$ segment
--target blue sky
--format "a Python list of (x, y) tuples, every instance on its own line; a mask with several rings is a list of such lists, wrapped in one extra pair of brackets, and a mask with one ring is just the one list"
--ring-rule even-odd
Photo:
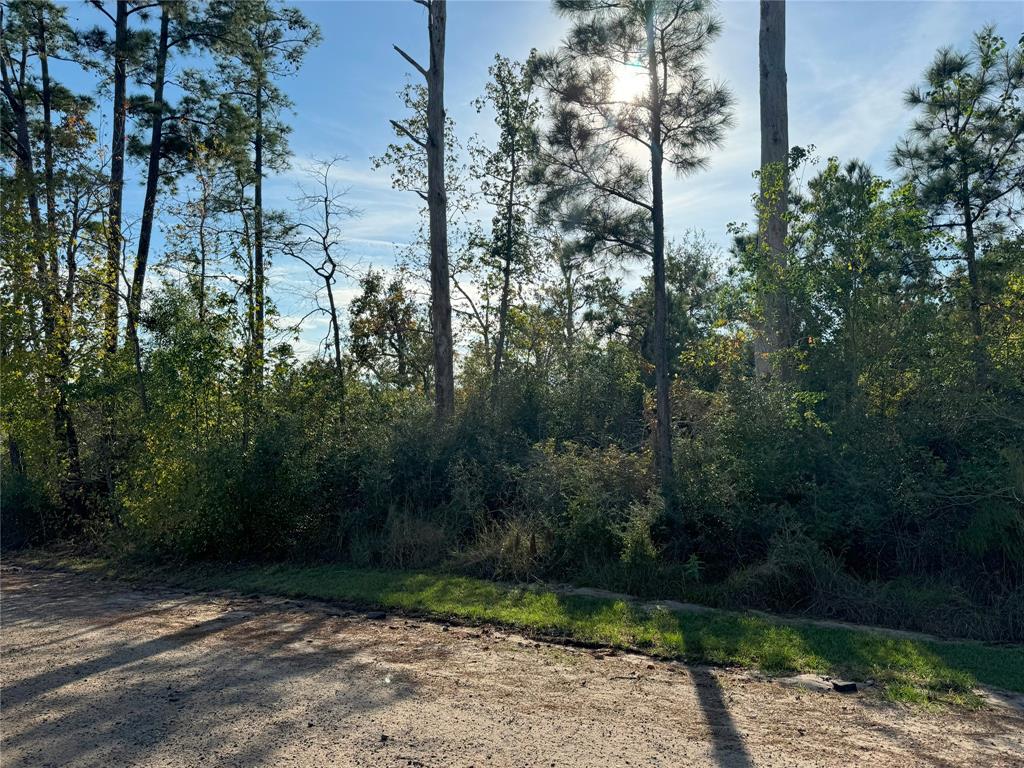
[[(887, 170), (886, 154), (909, 121), (901, 93), (916, 80), (940, 44), (966, 45), (972, 32), (988, 20), (996, 23), (1005, 36), (1015, 39), (1024, 29), (1024, 3), (828, 2), (791, 0), (788, 10), (788, 60), (791, 144), (816, 146), (818, 156), (860, 157), (880, 171)], [(380, 152), (391, 138), (388, 119), (402, 115), (394, 93), (407, 79), (410, 67), (390, 48), (393, 42), (420, 58), (425, 52), (425, 11), (413, 2), (319, 2), (298, 3), (307, 15), (321, 25), (325, 43), (309, 56), (300, 76), (287, 86), (296, 107), (292, 148), (298, 158), (343, 154), (350, 158), (342, 171), (352, 185), (352, 199), (366, 213), (351, 229), (352, 236), (381, 243), (406, 242), (416, 231), (419, 203), (413, 194), (391, 191), (387, 173), (370, 169), (369, 157)], [(753, 189), (751, 174), (759, 159), (757, 72), (758, 3), (735, 1), (718, 5), (725, 27), (707, 64), (713, 76), (726, 82), (736, 97), (736, 124), (708, 171), (670, 182), (668, 225), (674, 235), (695, 227), (724, 242), (726, 223), (749, 216), (749, 197)], [(534, 47), (544, 50), (557, 45), (565, 26), (544, 1), (486, 2), (481, 0), (449, 3), (446, 97), (460, 134), (492, 133), (488, 115), (478, 115), (469, 103), (482, 92), (494, 52), (522, 59)], [(371, 255), (373, 245), (353, 243), (353, 249)]]
[[(789, 0), (787, 11), (787, 57), (791, 145), (815, 145), (818, 157), (861, 158), (880, 172), (888, 172), (887, 154), (910, 120), (901, 93), (916, 81), (940, 45), (966, 46), (974, 30), (990, 22), (1012, 42), (1024, 31), (1024, 2), (823, 2), (819, 0)], [(350, 254), (364, 264), (393, 265), (399, 244), (407, 243), (417, 234), (419, 202), (414, 194), (392, 190), (387, 172), (371, 170), (370, 157), (381, 152), (392, 137), (387, 119), (402, 116), (396, 92), (409, 79), (410, 67), (390, 48), (394, 43), (422, 60), (426, 49), (425, 10), (410, 0), (368, 1), (321, 0), (296, 3), (322, 29), (323, 43), (309, 54), (299, 76), (281, 84), (294, 100), (293, 169), (268, 183), (268, 202), (285, 208), (312, 157), (348, 156), (337, 177), (351, 188), (350, 202), (364, 212), (348, 229)], [(666, 220), (670, 237), (693, 229), (703, 230), (713, 242), (728, 243), (727, 223), (751, 219), (752, 174), (759, 160), (757, 71), (758, 3), (754, 0), (735, 0), (717, 5), (725, 26), (708, 59), (709, 74), (727, 84), (736, 98), (735, 123), (722, 150), (713, 156), (710, 170), (668, 182)], [(544, 51), (556, 47), (566, 28), (546, 1), (451, 0), (448, 15), (446, 102), (461, 136), (494, 134), (489, 118), (474, 111), (470, 102), (481, 94), (495, 53), (523, 59), (533, 47)], [(308, 281), (297, 265), (280, 263), (273, 268), (283, 315), (304, 314), (300, 295)], [(322, 327), (314, 321), (304, 333), (300, 347), (309, 352), (321, 336)], [(84, 23), (98, 23), (98, 12), (76, 5), (70, 15)], [(141, 199), (136, 189), (127, 200)]]

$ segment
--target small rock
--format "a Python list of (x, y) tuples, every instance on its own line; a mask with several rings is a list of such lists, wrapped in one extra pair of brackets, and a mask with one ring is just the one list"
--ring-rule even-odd
[(784, 686), (800, 688), (805, 690), (825, 692), (833, 690), (833, 685), (818, 675), (810, 674), (802, 674), (796, 676), (778, 679), (777, 682)]
[(307, 727), (310, 728), (314, 727), (314, 723), (312, 721), (308, 721), (310, 722), (307, 722)]
[(386, 743), (388, 741), (389, 737), (389, 736), (385, 734), (381, 734), (380, 738), (380, 742), (382, 743)]

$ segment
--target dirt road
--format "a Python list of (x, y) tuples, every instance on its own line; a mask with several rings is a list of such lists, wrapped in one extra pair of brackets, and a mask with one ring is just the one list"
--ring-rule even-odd
[(453, 627), (390, 616), (374, 619), (312, 602), (134, 589), (81, 576), (6, 568), (2, 575), (2, 765), (6, 768), (149, 766), (560, 766), (1024, 766), (1024, 717), (1017, 711), (925, 712), (887, 704), (868, 697), (795, 690), (736, 671), (689, 668), (626, 654), (611, 655), (534, 642), (505, 632)]

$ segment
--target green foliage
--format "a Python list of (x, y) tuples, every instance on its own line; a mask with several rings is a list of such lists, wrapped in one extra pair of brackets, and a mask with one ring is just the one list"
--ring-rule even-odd
[(351, 340), (350, 349), (356, 363), (369, 371), (379, 382), (404, 388), (417, 383), (427, 390), (427, 379), (431, 365), (431, 351), (424, 327), (429, 324), (409, 295), (409, 290), (400, 274), (386, 283), (383, 274), (371, 270), (359, 280), (361, 291), (349, 307)]
[[(44, 115), (33, 8), (52, 15), (54, 55), (82, 56), (56, 8), (27, 2), (5, 20), (4, 55), (29, 62), (3, 105), (5, 162), (0, 199), (0, 363), (4, 547), (83, 537), (174, 561), (304, 559), (380, 567), (448, 570), (511, 581), (565, 580), (640, 593), (1017, 641), (1024, 639), (1024, 246), (1019, 230), (1020, 54), (985, 29), (970, 55), (943, 51), (912, 100), (920, 121), (897, 155), (907, 173), (898, 185), (859, 163), (831, 159), (788, 199), (786, 260), (775, 259), (739, 227), (736, 252), (724, 257), (699, 234), (665, 245), (667, 428), (676, 462), (664, 484), (653, 477), (651, 437), (656, 423), (653, 274), (631, 283), (619, 267), (653, 251), (647, 164), (609, 145), (644, 137), (652, 104), (615, 97), (615, 66), (644, 52), (648, 9), (671, 33), (659, 45), (667, 66), (664, 160), (682, 173), (695, 169), (721, 137), (730, 99), (706, 79), (698, 53), (718, 31), (703, 3), (563, 3), (578, 24), (561, 54), (526, 66), (498, 58), (480, 107), (498, 113), (498, 145), (477, 155), (482, 197), (467, 190), (454, 125), (448, 125), (452, 231), (481, 205), (493, 206), (491, 236), (454, 237), (460, 370), (456, 413), (440, 422), (429, 407), (433, 376), (429, 317), (417, 267), (363, 274), (347, 307), (348, 333), (332, 361), (296, 358), (268, 300), (266, 375), (257, 316), (267, 273), (256, 268), (256, 243), (283, 253), (286, 215), (256, 212), (255, 142), (263, 141), (265, 174), (287, 163), (286, 98), (274, 81), (293, 72), (318, 33), (300, 14), (276, 2), (210, 3), (214, 71), (181, 73), (188, 86), (180, 111), (196, 120), (174, 125), (187, 151), (161, 173), (183, 187), (164, 208), (167, 242), (142, 304), (140, 346), (109, 347), (102, 331), (107, 292), (103, 171), (91, 98), (56, 87), (50, 117)], [(489, 614), (476, 602), (469, 613), (686, 653), (703, 641), (672, 615), (634, 617), (628, 608), (604, 605), (584, 616), (473, 581), (428, 582), (429, 599), (399, 583), (394, 605), (439, 607), (493, 595), (505, 607)], [(700, 646), (700, 659), (753, 659), (772, 668), (814, 668), (802, 637), (757, 625)], [(792, 337), (783, 378), (755, 377), (752, 332), (764, 318), (766, 295), (784, 293)], [(410, 86), (403, 95), (411, 113), (382, 159), (401, 189), (422, 190), (423, 92)], [(562, 91), (536, 169), (537, 81)], [(944, 123), (953, 104), (973, 103), (970, 122)], [(776, 171), (764, 188), (781, 195), (784, 176)], [(944, 671), (929, 680), (961, 686)]]
[(932, 210), (941, 226), (963, 228), (966, 220), (980, 231), (1002, 232), (1009, 218), (1020, 214), (1021, 163), (1024, 158), (1024, 111), (1019, 100), (1024, 84), (1024, 41), (1009, 45), (990, 25), (976, 33), (970, 51), (964, 52), (941, 48), (924, 76), (925, 85), (913, 87), (906, 92), (906, 104), (920, 113), (907, 138), (893, 151), (893, 162), (918, 186), (923, 202)]
[(63, 524), (63, 516), (59, 507), (49, 495), (46, 488), (23, 473), (12, 473), (5, 477), (0, 492), (0, 545), (6, 550), (45, 543), (52, 540)]

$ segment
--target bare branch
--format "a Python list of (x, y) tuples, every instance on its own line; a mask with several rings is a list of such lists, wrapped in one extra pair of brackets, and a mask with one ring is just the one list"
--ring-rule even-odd
[(398, 53), (426, 79), (428, 76), (428, 71), (406, 52), (396, 45), (393, 45), (394, 50)]
[(416, 136), (405, 126), (399, 122), (393, 119), (389, 121), (392, 124), (396, 131), (406, 136), (416, 144), (425, 150), (426, 148), (426, 142)]

